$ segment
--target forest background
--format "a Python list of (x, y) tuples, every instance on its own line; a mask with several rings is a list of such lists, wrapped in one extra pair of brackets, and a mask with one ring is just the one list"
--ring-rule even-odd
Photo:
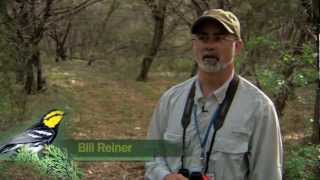
[[(24, 127), (41, 114), (51, 108), (62, 108), (69, 112), (66, 130), (71, 137), (78, 139), (141, 139), (145, 138), (151, 114), (161, 94), (171, 86), (190, 77), (196, 70), (192, 54), (190, 28), (194, 20), (206, 10), (212, 8), (220, 8), (233, 11), (240, 18), (242, 35), (245, 47), (240, 57), (236, 60), (237, 72), (251, 81), (271, 97), (276, 107), (280, 119), (281, 129), (285, 147), (285, 176), (289, 179), (317, 179), (319, 175), (319, 126), (314, 113), (319, 107), (316, 103), (317, 71), (316, 56), (316, 28), (313, 7), (319, 7), (319, 1), (303, 0), (279, 0), (275, 1), (261, 0), (88, 0), (17, 0), (7, 1), (0, 1), (0, 129), (3, 134), (16, 131)], [(84, 175), (84, 179), (116, 179), (123, 178), (134, 179), (143, 177), (143, 162), (76, 162)], [(39, 175), (35, 172), (9, 165), (8, 167), (0, 166), (1, 173), (13, 178)], [(0, 140), (7, 137), (1, 135)]]

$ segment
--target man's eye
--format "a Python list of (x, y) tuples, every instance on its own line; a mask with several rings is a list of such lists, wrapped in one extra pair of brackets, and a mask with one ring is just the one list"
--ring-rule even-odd
[(199, 37), (198, 35), (198, 39), (202, 41), (206, 41), (210, 38), (209, 37), (204, 35), (200, 35)]
[(216, 42), (222, 41), (224, 38), (223, 36), (217, 35), (215, 36), (213, 36), (213, 40)]

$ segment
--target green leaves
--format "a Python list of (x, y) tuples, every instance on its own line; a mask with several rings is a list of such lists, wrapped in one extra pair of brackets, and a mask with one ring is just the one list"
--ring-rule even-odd
[[(315, 82), (316, 77), (315, 66), (314, 50), (311, 44), (306, 43), (299, 49), (283, 44), (281, 45), (279, 41), (267, 36), (257, 36), (249, 39), (247, 43), (247, 47), (249, 58), (253, 58), (252, 62), (256, 64), (250, 66), (256, 66), (256, 73), (257, 79), (263, 90), (267, 90), (268, 94), (273, 96), (277, 94), (281, 86), (285, 86), (288, 82), (292, 83), (296, 87), (305, 87)], [(260, 55), (265, 54), (268, 53), (268, 56), (264, 57)]]
[(267, 36), (257, 36), (250, 38), (246, 43), (246, 47), (249, 51), (250, 50), (262, 47), (266, 47), (270, 48), (274, 50), (278, 49), (280, 46), (279, 42), (278, 42)]
[(39, 156), (36, 154), (31, 152), (24, 148), (22, 148), (14, 159), (17, 164), (24, 165), (29, 165), (39, 171), (40, 174), (46, 176), (52, 176), (53, 178), (62, 179), (66, 179), (79, 180), (84, 175), (68, 157), (67, 154), (57, 147), (53, 146), (54, 145), (50, 145), (45, 148), (43, 156)]
[(287, 159), (285, 162), (285, 173), (289, 180), (300, 180), (302, 179), (315, 180), (318, 178), (317, 175), (317, 166), (319, 166), (320, 154), (320, 146), (318, 145), (310, 145), (306, 146), (296, 146), (290, 151)]
[(303, 52), (301, 56), (300, 57), (302, 61), (303, 62), (310, 65), (315, 64), (316, 62), (314, 55), (315, 52), (314, 51), (312, 47), (312, 45), (308, 44), (304, 44), (303, 47)]
[(286, 83), (285, 82), (282, 76), (279, 72), (268, 69), (260, 68), (257, 71), (257, 77), (261, 87), (263, 87), (264, 90), (268, 92), (266, 93), (273, 95), (271, 96), (275, 96), (278, 92), (279, 93), (281, 86), (282, 86)]
[(293, 82), (297, 85), (295, 86), (301, 87), (305, 87), (315, 82), (316, 78), (316, 75), (315, 70), (302, 69), (301, 71), (296, 73), (294, 77)]
[(280, 59), (280, 63), (282, 63), (282, 65), (287, 66), (291, 64), (296, 60), (294, 56), (289, 52), (286, 50), (285, 49), (282, 53), (282, 57)]

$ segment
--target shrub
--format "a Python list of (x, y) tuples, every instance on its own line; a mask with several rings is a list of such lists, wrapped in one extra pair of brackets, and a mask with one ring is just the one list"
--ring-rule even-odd
[(59, 179), (68, 179), (77, 180), (82, 178), (83, 174), (72, 161), (68, 158), (67, 153), (56, 147), (52, 145), (48, 145), (50, 146), (46, 146), (42, 156), (35, 153), (33, 153), (24, 148), (22, 148), (14, 158), (14, 162), (18, 165), (25, 165), (33, 167), (36, 170), (43, 176), (47, 176)]
[(285, 172), (287, 179), (294, 180), (302, 180), (306, 179), (311, 180), (317, 180), (319, 177), (319, 172), (320, 150), (320, 145), (315, 145), (301, 146), (302, 145), (293, 147), (291, 151), (289, 151), (285, 162)]

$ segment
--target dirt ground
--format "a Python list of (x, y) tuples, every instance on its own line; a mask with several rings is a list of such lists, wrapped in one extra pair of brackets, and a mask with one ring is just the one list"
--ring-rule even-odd
[[(48, 77), (49, 87), (62, 88), (68, 91), (72, 94), (74, 112), (72, 116), (72, 121), (71, 136), (76, 139), (101, 139), (105, 140), (116, 139), (144, 139), (146, 135), (149, 122), (153, 109), (157, 102), (162, 92), (177, 82), (174, 78), (164, 78), (158, 79), (151, 77), (150, 81), (146, 82), (136, 82), (133, 77), (126, 77), (126, 75), (112, 74), (110, 68), (102, 64), (96, 64), (91, 67), (87, 66), (84, 62), (79, 61), (77, 62), (66, 62), (62, 65), (57, 65), (56, 68), (46, 70), (50, 73)], [(144, 169), (144, 162), (79, 162), (78, 164), (85, 173), (85, 179), (143, 179)]]

